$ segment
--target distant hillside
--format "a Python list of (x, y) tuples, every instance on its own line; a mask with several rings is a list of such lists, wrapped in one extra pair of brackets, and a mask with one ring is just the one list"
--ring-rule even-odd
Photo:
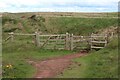
[[(108, 12), (104, 13), (92, 13), (78, 12), (31, 12), (27, 13), (4, 13), (4, 15), (14, 16), (15, 18), (15, 16), (18, 17), (19, 18), (21, 16), (27, 16), (27, 17), (34, 14), (39, 16), (48, 17), (93, 17), (91, 18), (98, 17), (118, 17), (118, 13), (117, 12), (113, 12), (109, 13), (110, 12), (106, 13)], [(16, 16), (16, 15), (17, 15), (18, 16)]]
[[(88, 35), (92, 33), (92, 32), (96, 32), (102, 29), (109, 27), (117, 27), (117, 23), (118, 21), (116, 17), (118, 16), (117, 13), (67, 13), (63, 12), (65, 13), (46, 12), (42, 12), (40, 13), (3, 13), (2, 20), (3, 28), (3, 32), (12, 32), (29, 33), (33, 33), (37, 30), (43, 32), (41, 33), (46, 34), (50, 33), (52, 34), (61, 33), (65, 33), (67, 32), (72, 33), (78, 35)], [(34, 18), (29, 18), (33, 16), (34, 15), (35, 15)]]

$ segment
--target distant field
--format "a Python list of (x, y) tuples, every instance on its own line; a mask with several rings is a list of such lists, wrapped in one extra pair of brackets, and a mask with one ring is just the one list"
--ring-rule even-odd
[[(118, 13), (117, 12), (109, 13), (110, 12), (102, 13), (91, 13), (77, 12), (34, 12), (36, 13), (31, 12), (29, 13), (18, 13), (14, 14), (16, 13), (12, 14), (12, 13), (8, 15), (13, 16), (17, 15), (17, 17), (24, 16), (22, 15), (27, 16), (29, 16), (33, 14), (40, 16), (47, 17), (94, 17), (92, 18), (97, 17), (118, 17)], [(7, 15), (7, 13), (2, 14), (5, 15)]]

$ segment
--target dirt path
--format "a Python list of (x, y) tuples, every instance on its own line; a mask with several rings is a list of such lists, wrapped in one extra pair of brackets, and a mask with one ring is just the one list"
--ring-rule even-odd
[(29, 63), (33, 65), (36, 69), (37, 71), (34, 77), (35, 78), (50, 78), (54, 77), (62, 72), (63, 72), (63, 70), (70, 66), (72, 63), (71, 59), (80, 57), (86, 54), (87, 53), (78, 53), (76, 54), (71, 54), (60, 57), (53, 58), (46, 60), (38, 62), (30, 61), (28, 61)]

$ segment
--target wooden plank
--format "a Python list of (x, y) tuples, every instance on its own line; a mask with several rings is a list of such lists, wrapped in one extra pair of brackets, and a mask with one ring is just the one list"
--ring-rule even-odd
[(64, 50), (64, 48), (58, 48), (58, 50)]
[(65, 39), (50, 39), (50, 41), (57, 41), (55, 40), (60, 41), (65, 41)]
[(92, 33), (91, 35), (100, 36), (106, 36), (108, 34), (96, 34)]
[(93, 43), (107, 43), (107, 41), (90, 41)]
[(73, 38), (84, 38), (84, 36), (73, 36)]
[(89, 38), (91, 36), (73, 36), (73, 38)]
[(42, 48), (56, 48), (54, 49), (60, 48), (64, 48), (64, 45), (57, 45), (57, 48), (56, 45), (47, 45)]
[(65, 34), (61, 34), (55, 35), (49, 34), (51, 35), (38, 35), (41, 37), (47, 37), (51, 36), (52, 37), (63, 36), (67, 36)]
[[(57, 42), (61, 43), (65, 43), (65, 41), (59, 41), (55, 40), (57, 41), (47, 41), (50, 43), (54, 43), (56, 42), (59, 43)], [(42, 42), (46, 42), (44, 41), (39, 41)]]
[(57, 45), (65, 45), (65, 41), (64, 43), (57, 43)]
[(101, 48), (105, 48), (103, 47), (101, 47), (91, 46), (91, 48), (99, 48), (97, 49)]
[(5, 42), (11, 38), (11, 36), (8, 37), (4, 40)]
[[(25, 36), (34, 36), (36, 34), (26, 34), (18, 33), (14, 33), (14, 35), (18, 35)], [(12, 33), (7, 33), (10, 34)]]
[(49, 44), (58, 45), (62, 45), (66, 43), (62, 43), (50, 42), (46, 43)]
[(99, 37), (108, 37), (106, 36), (91, 36), (92, 38), (96, 37), (94, 38)]
[[(49, 34), (51, 35), (38, 35), (43, 37), (56, 36), (65, 36), (65, 34), (59, 34), (55, 35)], [(14, 33), (14, 35), (21, 35), (25, 36), (24, 35), (26, 36), (29, 35), (27, 36), (32, 35), (36, 35), (34, 34), (28, 34), (18, 33)], [(7, 34), (11, 34), (13, 33), (9, 33)]]
[(89, 40), (73, 40), (74, 43), (79, 42), (85, 42)]
[(65, 39), (51, 39), (48, 41), (65, 41)]
[[(64, 50), (64, 48), (57, 48), (57, 50)], [(53, 48), (44, 48), (47, 49), (55, 49)]]

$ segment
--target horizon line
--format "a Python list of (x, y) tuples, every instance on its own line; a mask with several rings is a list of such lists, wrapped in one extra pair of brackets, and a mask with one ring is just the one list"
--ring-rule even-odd
[(0, 12), (1, 13), (40, 13), (38, 12), (43, 13), (41, 12), (46, 13), (44, 12), (49, 13), (119, 13), (120, 11), (107, 11), (95, 12), (82, 12), (84, 11), (80, 12), (76, 12), (78, 11), (73, 12), (63, 11), (29, 11), (23, 12), (25, 11), (21, 12)]

